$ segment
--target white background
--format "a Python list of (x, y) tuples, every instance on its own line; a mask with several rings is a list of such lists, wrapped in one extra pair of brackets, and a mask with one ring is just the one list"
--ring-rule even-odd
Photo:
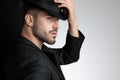
[[(78, 21), (79, 29), (85, 36), (85, 40), (82, 46), (80, 54), (80, 58), (78, 62), (68, 65), (62, 66), (62, 69), (65, 76), (66, 80), (120, 80), (120, 0), (74, 0), (75, 4), (77, 19)], [(50, 46), (51, 47), (56, 47), (58, 48), (63, 46), (65, 42), (65, 39), (67, 31), (67, 22), (65, 21), (60, 21), (60, 27), (58, 36), (54, 45)]]

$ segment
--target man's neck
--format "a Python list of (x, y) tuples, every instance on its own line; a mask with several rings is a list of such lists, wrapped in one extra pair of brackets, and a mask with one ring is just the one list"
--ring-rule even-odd
[(24, 28), (21, 33), (21, 37), (22, 36), (26, 38), (32, 42), (39, 48), (41, 49), (43, 44), (43, 41), (41, 41), (35, 37), (32, 33), (29, 32), (31, 31), (26, 31)]

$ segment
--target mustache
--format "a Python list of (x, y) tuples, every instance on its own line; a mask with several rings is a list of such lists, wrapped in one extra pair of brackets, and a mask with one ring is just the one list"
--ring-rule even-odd
[(49, 31), (49, 33), (56, 32), (58, 32), (58, 30), (53, 30)]

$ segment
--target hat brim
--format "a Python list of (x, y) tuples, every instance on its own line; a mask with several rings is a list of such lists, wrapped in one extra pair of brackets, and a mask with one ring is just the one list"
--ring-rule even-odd
[(61, 9), (57, 9), (57, 8), (53, 6), (49, 6), (45, 4), (42, 4), (37, 6), (43, 9), (48, 13), (63, 20), (66, 20), (66, 18), (61, 11)]

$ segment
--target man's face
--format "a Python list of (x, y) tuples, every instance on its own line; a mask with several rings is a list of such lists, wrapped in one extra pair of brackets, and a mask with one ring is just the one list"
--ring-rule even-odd
[(38, 14), (37, 18), (35, 20), (34, 18), (34, 23), (32, 31), (34, 36), (38, 39), (43, 42), (45, 42), (49, 44), (54, 44), (55, 43), (55, 39), (57, 35), (59, 26), (58, 23), (58, 18), (54, 17), (43, 11), (40, 11)]

